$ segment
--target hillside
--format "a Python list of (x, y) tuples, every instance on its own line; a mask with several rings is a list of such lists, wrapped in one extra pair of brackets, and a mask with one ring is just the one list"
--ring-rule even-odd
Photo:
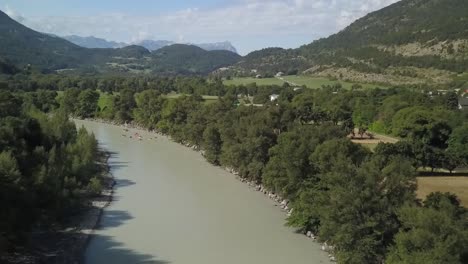
[[(170, 45), (176, 44), (176, 42), (164, 40), (143, 40), (130, 44), (122, 42), (109, 41), (105, 39), (99, 38), (92, 36), (87, 37), (83, 37), (75, 35), (61, 37), (81, 47), (90, 48), (120, 48), (132, 45), (136, 45), (141, 46), (151, 51), (154, 51)], [(186, 44), (189, 45), (193, 45), (201, 48), (207, 51), (220, 50), (224, 50), (233, 52), (237, 53), (236, 48), (228, 41), (223, 42), (208, 43), (192, 44)]]
[(28, 65), (46, 72), (57, 70), (83, 70), (87, 72), (115, 72), (181, 74), (207, 74), (220, 67), (237, 63), (241, 57), (234, 53), (227, 51), (206, 51), (195, 46), (178, 44), (166, 47), (153, 53), (141, 46), (132, 45), (121, 48), (96, 48), (92, 49), (81, 47), (59, 37), (34, 31), (22, 25), (9, 17), (4, 13), (0, 11), (0, 53), (0, 57), (11, 64), (21, 68)]
[(241, 58), (241, 56), (235, 53), (228, 51), (207, 51), (192, 45), (175, 44), (173, 45), (164, 47), (152, 53), (153, 62), (152, 69), (157, 72), (182, 74), (209, 73), (216, 69), (237, 63)]
[(446, 83), (450, 81), (454, 74), (468, 71), (468, 6), (465, 0), (403, 0), (359, 19), (340, 32), (327, 38), (321, 39), (297, 49), (285, 50), (277, 50), (273, 53), (268, 49), (248, 55), (237, 65), (236, 70), (247, 75), (251, 69), (256, 69), (261, 73), (271, 75), (279, 71), (285, 72), (298, 70), (298, 71), (316, 75), (330, 76), (358, 81), (400, 83), (423, 83), (427, 82)]
[(18, 72), (20, 72), (19, 71), (16, 66), (15, 66), (9, 62), (1, 58), (0, 59), (0, 75), (3, 74), (9, 75), (14, 74)]

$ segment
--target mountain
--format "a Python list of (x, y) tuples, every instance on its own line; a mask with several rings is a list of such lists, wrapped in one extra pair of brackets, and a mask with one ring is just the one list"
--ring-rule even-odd
[(89, 49), (81, 47), (56, 36), (41, 33), (30, 29), (22, 25), (9, 17), (4, 13), (0, 11), (0, 44), (0, 57), (1, 57), (20, 67), (31, 65), (40, 69), (47, 70), (53, 70), (66, 69), (89, 66), (103, 66), (107, 63), (128, 59), (141, 58), (145, 51), (148, 55), (150, 52), (143, 48), (128, 47), (119, 49)]
[(203, 49), (208, 51), (219, 50), (225, 50), (237, 53), (237, 51), (235, 47), (228, 41), (223, 42), (209, 43), (193, 44)]
[(235, 53), (229, 51), (221, 50), (207, 51), (199, 47), (193, 45), (177, 44), (164, 47), (152, 53), (152, 57), (155, 64), (152, 69), (157, 72), (183, 74), (190, 74), (203, 73), (207, 74), (216, 69), (237, 63), (241, 58), (241, 56)]
[(143, 41), (136, 42), (135, 45), (143, 46), (144, 47), (151, 51), (154, 51), (162, 48), (168, 46), (175, 44), (175, 42), (163, 40), (141, 40)]
[[(89, 37), (83, 37), (75, 35), (65, 36), (63, 38), (79, 46), (87, 48), (120, 48), (131, 45), (136, 45), (144, 47), (150, 51), (154, 51), (170, 45), (176, 44), (176, 42), (164, 40), (144, 40), (135, 42), (131, 44), (124, 43), (122, 42), (108, 41), (104, 39), (91, 36)], [(194, 45), (208, 51), (217, 50), (225, 50), (237, 53), (236, 49), (230, 42), (226, 41), (224, 42), (193, 44), (189, 43), (186, 45)]]
[(5, 60), (4, 59), (0, 58), (0, 75), (3, 74), (9, 75), (14, 74), (18, 72), (20, 72), (19, 71), (16, 66)]
[(84, 48), (58, 37), (34, 31), (22, 25), (9, 17), (4, 13), (0, 11), (0, 59), (0, 68), (7, 73), (15, 70), (10, 65), (15, 65), (20, 68), (30, 65), (46, 72), (57, 70), (74, 70), (90, 72), (118, 72), (141, 73), (188, 74), (207, 74), (221, 67), (237, 63), (241, 58), (238, 54), (228, 51), (206, 51), (195, 46), (179, 44), (164, 47), (156, 52), (151, 52), (146, 48), (135, 45), (126, 46), (121, 48)]
[(64, 36), (63, 38), (79, 46), (87, 48), (121, 48), (127, 46), (128, 46), (128, 44), (120, 42), (108, 41), (104, 39), (91, 36), (87, 37), (83, 37), (75, 35), (72, 35), (68, 36)]
[(29, 64), (39, 65), (54, 68), (62, 68), (77, 64), (84, 50), (78, 46), (68, 42), (60, 38), (47, 35), (34, 31), (18, 23), (9, 17), (4, 13), (0, 11), (0, 44), (0, 56), (11, 61), (14, 64), (20, 64), (24, 65)]
[(267, 49), (249, 54), (240, 62), (235, 67), (237, 71), (247, 75), (252, 68), (263, 74), (272, 75), (279, 71), (286, 72), (292, 72), (297, 71), (314, 75), (329, 76), (357, 81), (398, 84), (446, 83), (452, 80), (453, 75), (468, 71), (468, 6), (465, 0), (403, 0), (385, 8), (369, 14), (353, 23), (342, 31), (327, 38), (321, 39), (297, 49), (284, 50), (280, 49)]

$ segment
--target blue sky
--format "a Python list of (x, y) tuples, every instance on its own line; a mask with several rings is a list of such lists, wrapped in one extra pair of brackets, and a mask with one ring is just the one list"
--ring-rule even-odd
[(163, 40), (197, 43), (231, 41), (241, 54), (267, 47), (277, 46), (287, 48), (294, 48), (337, 32), (359, 17), (393, 3), (398, 0), (205, 0), (168, 1), (160, 0), (17, 0), (0, 0), (0, 9), (27, 26), (39, 31), (61, 35), (69, 35), (94, 36), (116, 41), (133, 42), (145, 39)]

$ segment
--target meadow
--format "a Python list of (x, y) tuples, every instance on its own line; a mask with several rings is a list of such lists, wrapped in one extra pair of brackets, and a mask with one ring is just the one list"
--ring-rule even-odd
[(355, 83), (344, 81), (332, 80), (328, 78), (322, 77), (290, 75), (279, 78), (258, 78), (260, 79), (249, 77), (237, 77), (230, 80), (225, 80), (224, 83), (226, 85), (245, 85), (255, 83), (259, 86), (266, 85), (277, 85), (282, 86), (285, 82), (289, 82), (291, 86), (292, 85), (300, 86), (304, 85), (311, 89), (316, 89), (320, 88), (325, 85), (333, 86), (339, 83), (346, 89), (351, 89), (353, 85), (357, 84), (362, 86), (363, 88), (368, 89), (377, 87), (386, 88), (380, 85), (370, 84)]
[(424, 177), (417, 177), (418, 188), (417, 192), (418, 198), (423, 199), (432, 192), (448, 192), (456, 194), (460, 200), (462, 204), (466, 207), (468, 206), (468, 176), (428, 176)]

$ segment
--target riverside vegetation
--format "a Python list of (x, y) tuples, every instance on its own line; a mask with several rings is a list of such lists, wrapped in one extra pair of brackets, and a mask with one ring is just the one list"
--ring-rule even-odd
[[(57, 97), (63, 111), (71, 115), (84, 118), (101, 118), (124, 124), (132, 122), (151, 130), (156, 130), (171, 136), (175, 141), (201, 149), (208, 162), (232, 169), (244, 179), (260, 184), (289, 202), (288, 208), (293, 208), (286, 224), (313, 235), (330, 245), (339, 263), (468, 263), (468, 231), (467, 212), (455, 195), (448, 193), (432, 193), (423, 201), (416, 199), (416, 174), (424, 168), (453, 170), (468, 165), (468, 137), (467, 112), (457, 108), (457, 94), (451, 93), (430, 95), (426, 92), (395, 88), (360, 90), (347, 90), (337, 86), (313, 90), (305, 89), (299, 90), (288, 87), (225, 86), (220, 82), (206, 80), (202, 78), (118, 78), (102, 77), (89, 79), (73, 77), (56, 79), (46, 76), (39, 84), (57, 88), (64, 83), (74, 88), (65, 90)], [(358, 137), (365, 135), (368, 128), (398, 136), (401, 140), (394, 144), (380, 144), (372, 152), (360, 145), (352, 143), (347, 137), (355, 127), (361, 128)], [(45, 110), (57, 107), (56, 91), (39, 90), (17, 94), (21, 97), (29, 97), (34, 107)], [(251, 106), (240, 103), (243, 94), (252, 94), (261, 105)], [(200, 94), (220, 96), (219, 100), (206, 104)], [(276, 102), (270, 102), (267, 95), (273, 91), (281, 94)], [(172, 92), (185, 93), (177, 98), (165, 96)], [(106, 96), (106, 103), (99, 106), (99, 98)], [(21, 84), (10, 82), (16, 87)]]
[(48, 112), (58, 107), (54, 96), (55, 92), (34, 92), (24, 93), (20, 92), (12, 93), (3, 89), (0, 93), (0, 200), (2, 204), (0, 211), (0, 262), (9, 260), (2, 258), (17, 253), (24, 245), (27, 252), (32, 231), (59, 230), (71, 215), (75, 215), (87, 206), (87, 201), (101, 192), (102, 187), (101, 176), (105, 169), (98, 161), (104, 158), (103, 154), (98, 148), (98, 144), (93, 134), (88, 133), (84, 128), (77, 130), (74, 124), (63, 111), (56, 111), (52, 114), (46, 114), (35, 107), (39, 105), (41, 110)]

